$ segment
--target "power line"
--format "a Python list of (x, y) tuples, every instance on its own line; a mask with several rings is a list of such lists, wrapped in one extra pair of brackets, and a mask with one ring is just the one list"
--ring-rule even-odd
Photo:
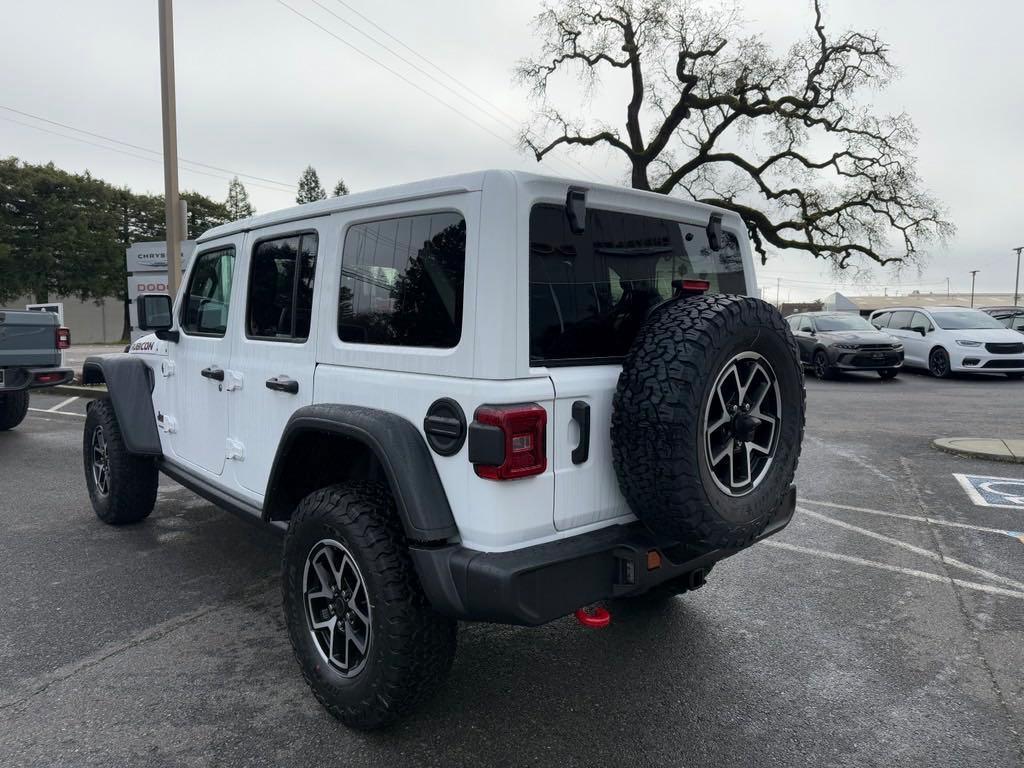
[[(25, 127), (45, 133), (89, 145), (146, 161), (161, 164), (161, 160), (150, 156), (142, 155), (122, 149), (87, 140), (80, 137), (55, 131), (39, 126), (0, 116), (0, 120)], [(185, 172), (202, 175), (227, 181), (231, 181), (231, 177), (190, 168), (182, 168)], [(285, 190), (254, 182), (249, 182), (250, 186), (260, 187), (277, 192), (281, 192)]]
[[(442, 82), (351, 23), (326, 8), (317, 0), (311, 0), (328, 13), (373, 41), (398, 58), (457, 96), (492, 119), (518, 132), (521, 125), (520, 119), (509, 113), (476, 91), (464, 82), (447, 71), (391, 33), (386, 29), (358, 10), (342, 0), (335, 1), (421, 60), (493, 110), (504, 116), (502, 120), (477, 105)], [(576, 166), (589, 175), (591, 171), (571, 157), (567, 156), (564, 159)], [(527, 128), (527, 135), (531, 131)]]
[[(122, 146), (156, 155), (162, 156), (163, 152), (107, 136), (61, 122), (3, 105), (0, 105), (0, 109), (68, 130)], [(292, 190), (296, 189), (296, 185), (281, 182), (276, 180), (239, 172), (229, 169), (200, 162), (180, 158), (180, 162), (247, 178), (282, 186)], [(31, 127), (38, 127), (23, 123), (17, 123)], [(9, 122), (17, 122), (10, 119)]]
[[(350, 42), (304, 13), (289, 5), (281, 0), (274, 0), (280, 5), (319, 29), (350, 49), (384, 69), (393, 75), (422, 93), (432, 100), (444, 106), (461, 117), (513, 149), (519, 149), (515, 144), (455, 106), (436, 95), (387, 64)], [(374, 40), (378, 44), (408, 64), (408, 60), (396, 54), (384, 44)], [(319, 7), (324, 7), (316, 0), (311, 0)], [(373, 40), (368, 34), (357, 29), (363, 34)], [(409, 64), (424, 74), (422, 69)], [(336, 18), (341, 18), (325, 9)], [(593, 175), (588, 172), (589, 176), (594, 179)]]

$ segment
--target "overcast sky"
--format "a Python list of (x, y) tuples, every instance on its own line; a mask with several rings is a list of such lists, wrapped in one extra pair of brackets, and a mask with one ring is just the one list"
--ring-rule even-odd
[[(223, 200), (231, 173), (240, 174), (260, 212), (293, 205), (294, 191), (273, 182), (293, 185), (306, 164), (315, 165), (327, 190), (342, 176), (353, 191), (485, 167), (523, 168), (562, 175), (583, 174), (619, 184), (626, 167), (612, 158), (581, 153), (541, 167), (513, 147), (515, 123), (530, 114), (526, 95), (511, 79), (514, 63), (535, 50), (529, 22), (540, 2), (341, 0), (176, 0), (175, 7), (180, 157), (206, 166), (182, 164), (182, 186)], [(831, 28), (877, 29), (890, 45), (903, 77), (873, 100), (880, 112), (909, 111), (920, 129), (919, 169), (926, 184), (948, 207), (959, 234), (948, 250), (934, 252), (922, 272), (910, 268), (898, 276), (881, 270), (839, 289), (847, 293), (881, 292), (882, 282), (894, 289), (944, 292), (948, 276), (954, 292), (970, 290), (969, 269), (980, 269), (978, 291), (1012, 291), (1015, 246), (1024, 245), (1022, 120), (1024, 116), (1023, 4), (1009, 0), (831, 0), (826, 17)], [(139, 147), (135, 149), (0, 109), (0, 154), (92, 174), (139, 191), (162, 192), (162, 168), (158, 151), (161, 144), (156, 0), (0, 0), (0, 105)], [(804, 255), (778, 256), (759, 272), (771, 300), (780, 276), (782, 300), (823, 296), (838, 287), (830, 269)], [(807, 32), (812, 19), (808, 0), (747, 0), (750, 31), (763, 31), (780, 49)], [(429, 78), (426, 72), (471, 100), (475, 98), (357, 15), (356, 10), (491, 102), (479, 110)], [(374, 36), (425, 71), (418, 72), (355, 29)], [(615, 101), (599, 101), (594, 107), (613, 119), (622, 108)], [(286, 8), (285, 3), (328, 30), (332, 35)]]

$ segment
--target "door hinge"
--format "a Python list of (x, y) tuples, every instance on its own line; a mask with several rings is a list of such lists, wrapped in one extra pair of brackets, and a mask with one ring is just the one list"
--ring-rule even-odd
[(244, 380), (244, 376), (242, 372), (230, 370), (225, 370), (225, 379), (223, 385), (223, 389), (226, 391), (235, 391), (243, 389)]
[(244, 445), (242, 442), (232, 438), (228, 438), (226, 441), (226, 459), (231, 460), (244, 461), (245, 457), (245, 452)]
[(176, 420), (171, 416), (159, 411), (157, 413), (157, 423), (159, 429), (169, 434), (177, 432), (177, 427)]

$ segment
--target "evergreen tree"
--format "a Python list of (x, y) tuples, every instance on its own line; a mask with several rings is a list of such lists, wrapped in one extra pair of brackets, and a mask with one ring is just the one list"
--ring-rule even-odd
[(303, 172), (299, 179), (298, 192), (296, 199), (297, 204), (303, 204), (327, 198), (326, 192), (321, 184), (316, 170), (310, 165)]
[(343, 179), (339, 179), (333, 190), (332, 196), (337, 197), (344, 196), (349, 194), (349, 190)]
[(249, 217), (255, 215), (256, 211), (250, 201), (249, 196), (244, 186), (240, 181), (236, 175), (229, 184), (228, 195), (225, 204), (227, 208), (229, 220), (236, 220)]

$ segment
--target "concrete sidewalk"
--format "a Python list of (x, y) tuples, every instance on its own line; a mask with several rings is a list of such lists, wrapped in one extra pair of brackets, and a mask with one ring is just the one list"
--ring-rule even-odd
[(933, 446), (939, 450), (954, 454), (968, 457), (1015, 463), (1024, 463), (1024, 439), (987, 438), (981, 437), (959, 437), (955, 438), (939, 438), (933, 441)]

